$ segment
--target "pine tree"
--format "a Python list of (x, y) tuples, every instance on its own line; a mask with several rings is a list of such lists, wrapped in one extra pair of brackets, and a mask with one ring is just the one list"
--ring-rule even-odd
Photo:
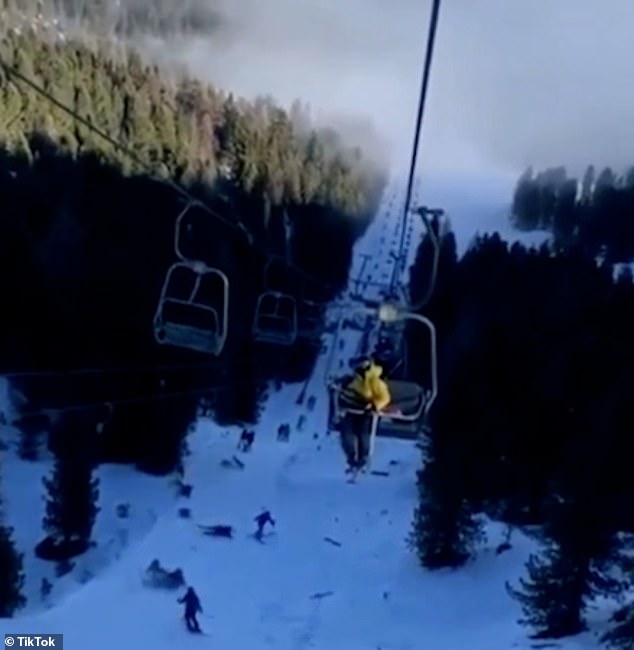
[(24, 575), (22, 569), (22, 554), (17, 553), (11, 538), (12, 530), (0, 524), (0, 574), (2, 578), (0, 582), (0, 617), (10, 617), (20, 608), (27, 602), (21, 592), (24, 582)]
[(38, 432), (26, 427), (21, 429), (20, 430), (20, 435), (18, 447), (18, 455), (22, 460), (33, 461), (38, 461), (39, 443), (39, 437)]
[(542, 543), (542, 551), (537, 555), (531, 556), (527, 564), (528, 579), (520, 579), (520, 589), (506, 585), (511, 596), (520, 602), (524, 615), (520, 623), (531, 626), (535, 630), (534, 638), (560, 638), (577, 634), (586, 628), (583, 616), (588, 601), (598, 596), (619, 596), (628, 585), (618, 578), (615, 569), (622, 565), (622, 546), (618, 537), (606, 524), (602, 514), (610, 509), (605, 503), (594, 503), (585, 498), (554, 496), (545, 509), (547, 519), (542, 531), (535, 535)]
[(567, 245), (571, 244), (574, 236), (578, 218), (576, 210), (577, 180), (569, 179), (562, 186), (559, 191), (552, 221), (552, 229), (555, 241), (561, 245)]
[(460, 473), (454, 471), (436, 457), (428, 460), (425, 467), (418, 474), (419, 503), (415, 510), (412, 530), (409, 540), (410, 546), (414, 548), (422, 565), (427, 568), (433, 569), (447, 567), (455, 568), (464, 564), (472, 555), (476, 546), (484, 540), (483, 524), (475, 518), (464, 495), (459, 478)]
[(530, 626), (536, 631), (532, 638), (559, 638), (577, 634), (585, 629), (581, 616), (583, 602), (584, 578), (579, 569), (565, 554), (560, 545), (550, 542), (539, 555), (531, 555), (527, 563), (528, 579), (520, 578), (520, 589), (515, 589), (507, 584), (507, 590), (512, 597), (520, 602), (525, 617), (520, 620), (521, 624)]
[(96, 516), (99, 510), (96, 504), (99, 496), (98, 479), (93, 478), (94, 459), (92, 444), (93, 428), (85, 420), (80, 413), (68, 413), (63, 418), (60, 429), (54, 432), (53, 450), (56, 456), (52, 477), (43, 479), (48, 495), (43, 526), (46, 532), (52, 539), (66, 543), (73, 540), (87, 548)]
[(24, 582), (24, 575), (22, 569), (22, 562), (23, 556), (17, 552), (11, 538), (13, 530), (3, 524), (4, 514), (2, 510), (2, 503), (0, 503), (0, 618), (11, 617), (15, 611), (24, 605), (26, 601), (21, 592)]
[(92, 468), (76, 464), (75, 459), (58, 458), (55, 463), (52, 477), (43, 479), (49, 497), (46, 506), (46, 513), (43, 523), (45, 531), (53, 537), (68, 540), (75, 538), (87, 542), (90, 538), (94, 522), (98, 509), (95, 504), (98, 497), (98, 480), (92, 478)]
[(581, 198), (582, 202), (586, 203), (590, 203), (592, 200), (594, 190), (595, 176), (595, 169), (593, 165), (589, 165), (586, 169), (583, 176), (581, 183)]
[(594, 187), (595, 198), (606, 191), (614, 188), (617, 182), (616, 175), (610, 167), (605, 167), (599, 174), (596, 179), (595, 188)]
[(511, 219), (515, 227), (524, 230), (531, 230), (537, 228), (539, 224), (540, 208), (540, 190), (538, 182), (534, 177), (532, 168), (528, 167), (523, 173), (518, 180), (514, 193), (512, 207)]

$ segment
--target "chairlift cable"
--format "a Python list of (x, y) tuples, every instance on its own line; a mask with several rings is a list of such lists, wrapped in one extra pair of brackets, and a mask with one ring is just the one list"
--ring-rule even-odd
[(108, 374), (129, 374), (133, 373), (144, 374), (173, 372), (191, 370), (217, 370), (222, 371), (246, 368), (251, 365), (246, 359), (241, 359), (242, 363), (227, 365), (216, 360), (196, 363), (168, 364), (154, 365), (156, 364), (121, 366), (102, 366), (79, 368), (44, 370), (0, 371), (0, 379), (43, 378), (51, 378)]
[[(414, 439), (422, 422), (426, 417), (434, 398), (437, 382), (435, 361), (432, 361), (432, 383), (434, 387), (430, 398), (423, 388), (412, 382), (389, 382), (393, 401), (407, 404), (407, 411), (403, 405), (398, 414), (386, 412), (372, 415), (372, 424), (370, 436), (370, 454), (371, 456), (380, 420), (391, 420), (391, 427), (399, 423), (392, 435)], [(399, 283), (404, 252), (408, 217), (409, 213), (421, 130), (432, 61), (440, 4), (440, 0), (433, 0), (432, 5), (424, 68), (417, 115), (416, 126), (401, 228), (398, 258), (394, 264), (390, 285), (390, 293), (394, 294)], [(425, 209), (419, 209), (434, 249), (434, 256), (429, 288), (423, 300), (417, 305), (408, 308), (407, 317), (422, 321), (430, 330), (431, 359), (436, 359), (435, 329), (431, 321), (420, 315), (414, 317), (413, 313), (429, 300), (436, 283), (440, 246), (427, 214), (435, 212)], [(346, 404), (347, 396), (342, 386), (332, 382), (329, 387), (330, 399), (330, 425), (336, 425), (344, 414), (364, 415), (368, 412), (359, 406), (354, 399)], [(400, 308), (394, 308), (397, 316)], [(404, 429), (399, 433), (400, 428)]]
[(95, 374), (124, 373), (129, 374), (133, 372), (137, 373), (168, 372), (181, 370), (212, 369), (215, 367), (222, 368), (222, 364), (216, 361), (209, 361), (207, 362), (155, 365), (151, 364), (109, 367), (107, 366), (49, 370), (0, 371), (0, 378), (10, 379), (48, 377), (81, 376)]
[(418, 153), (419, 144), (422, 125), (433, 56), (437, 26), (441, 0), (432, 0), (431, 14), (428, 33), (424, 66), (416, 122), (412, 153), (409, 169), (409, 174), (403, 213), (403, 218), (400, 236), (399, 253), (399, 262), (394, 264), (390, 286), (391, 291), (394, 291), (399, 281), (400, 267), (404, 250), (406, 227), (409, 213)]
[(94, 402), (77, 404), (61, 407), (41, 407), (36, 409), (16, 410), (16, 420), (29, 416), (42, 415), (49, 415), (55, 413), (63, 413), (73, 411), (80, 411), (96, 409), (102, 407), (111, 407), (116, 405), (120, 405), (159, 401), (176, 397), (212, 395), (226, 390), (237, 389), (245, 384), (242, 382), (233, 382), (225, 384), (196, 389), (189, 389), (180, 391), (156, 392), (146, 395), (128, 398), (124, 398), (108, 400), (101, 400)]

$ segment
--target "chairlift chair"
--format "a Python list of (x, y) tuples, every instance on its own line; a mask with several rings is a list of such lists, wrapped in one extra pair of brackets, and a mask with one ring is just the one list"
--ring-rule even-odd
[(298, 328), (297, 305), (295, 298), (289, 294), (273, 291), (266, 291), (258, 297), (252, 331), (253, 339), (258, 342), (289, 346), (293, 345), (296, 341), (298, 336)]
[(303, 339), (310, 340), (318, 340), (321, 336), (324, 330), (325, 308), (324, 304), (304, 299), (300, 305), (298, 316), (298, 336)]
[(156, 313), (154, 319), (154, 335), (157, 343), (185, 348), (215, 356), (220, 355), (224, 347), (228, 331), (228, 316), (229, 282), (227, 276), (217, 268), (209, 267), (201, 262), (188, 262), (184, 261), (175, 263), (169, 268), (162, 288)]
[[(329, 425), (335, 429), (339, 428), (345, 417), (349, 415), (362, 415), (372, 418), (371, 431), (371, 444), (373, 448), (375, 436), (395, 438), (406, 440), (417, 440), (421, 427), (434, 400), (437, 382), (435, 367), (434, 337), (432, 340), (432, 390), (427, 390), (417, 383), (407, 380), (407, 365), (402, 365), (399, 379), (384, 377), (391, 395), (391, 403), (387, 409), (379, 413), (368, 412), (357, 396), (346, 388), (352, 377), (346, 377), (329, 383), (330, 408)], [(391, 334), (391, 329), (381, 325), (377, 334)], [(400, 354), (405, 364), (407, 351), (403, 349)], [(405, 340), (401, 339), (401, 343), (405, 345)], [(390, 374), (396, 369), (392, 368)]]
[(347, 415), (364, 415), (372, 418), (372, 438), (376, 436), (409, 440), (416, 440), (419, 434), (419, 430), (424, 414), (427, 397), (425, 390), (419, 385), (413, 382), (388, 379), (387, 383), (392, 397), (391, 409), (378, 413), (368, 413), (355, 395), (345, 389), (343, 384), (337, 382), (330, 384), (330, 401), (331, 427), (336, 428)]

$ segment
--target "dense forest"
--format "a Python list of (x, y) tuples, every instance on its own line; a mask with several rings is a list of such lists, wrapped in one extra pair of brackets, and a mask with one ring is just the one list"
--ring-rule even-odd
[[(95, 38), (72, 40), (43, 22), (15, 27), (16, 6), (35, 4), (6, 1), (0, 51), (0, 286), (5, 306), (0, 327), (0, 372), (10, 380), (20, 417), (15, 422), (22, 432), (21, 456), (36, 460), (43, 437), (56, 462), (53, 475), (45, 481), (49, 499), (39, 556), (58, 560), (88, 548), (98, 492), (92, 469), (101, 462), (131, 463), (144, 472), (163, 474), (180, 469), (188, 427), (195, 419), (202, 399), (220, 424), (255, 422), (267, 382), (304, 379), (318, 354), (324, 304), (346, 283), (353, 243), (369, 225), (387, 178), (380, 162), (369, 160), (359, 148), (346, 146), (337, 131), (313, 126), (298, 102), (288, 111), (268, 99), (246, 101), (185, 76), (177, 79), (143, 60), (136, 51), (115, 49)], [(222, 271), (228, 279), (228, 338), (217, 357), (155, 342), (153, 321), (168, 268), (176, 262), (176, 234), (183, 256)], [(255, 341), (252, 333), (258, 296), (266, 289), (288, 292), (296, 301), (299, 320), (317, 315), (317, 327), (300, 334), (292, 345), (278, 346)], [(206, 299), (222, 314), (222, 296), (212, 292)], [(5, 600), (7, 611), (21, 602), (13, 591)], [(19, 576), (18, 557), (10, 566), (0, 559), (7, 572)], [(2, 541), (10, 532), (0, 528), (0, 556), (7, 558)], [(177, 217), (188, 206), (181, 229), (176, 232)]]
[(31, 24), (34, 17), (54, 27), (61, 32), (81, 33), (82, 37), (93, 36), (126, 38), (147, 35), (163, 37), (188, 37), (213, 33), (225, 23), (224, 17), (213, 0), (182, 0), (176, 3), (169, 0), (119, 0), (112, 2), (105, 0), (1, 0), (0, 5), (3, 21), (9, 20), (15, 25), (20, 18), (28, 20)]
[(569, 177), (564, 167), (552, 168), (536, 173), (530, 167), (520, 176), (514, 193), (511, 218), (517, 228), (523, 230), (543, 229), (552, 232), (555, 247), (577, 247), (592, 258), (601, 255), (612, 263), (633, 261), (634, 255), (634, 166), (623, 175), (617, 175), (609, 166), (598, 172), (591, 164), (586, 170), (581, 180)]
[[(420, 505), (415, 514), (412, 542), (424, 567), (459, 567), (471, 558), (484, 538), (483, 514), (538, 539), (542, 550), (528, 561), (526, 578), (518, 585), (508, 585), (509, 594), (521, 604), (525, 620), (538, 638), (574, 635), (585, 628), (585, 616), (594, 597), (624, 598), (631, 584), (631, 544), (634, 522), (630, 505), (634, 496), (634, 478), (629, 468), (634, 449), (631, 389), (634, 379), (634, 355), (630, 339), (634, 330), (634, 285), (628, 269), (615, 278), (610, 264), (593, 260), (576, 247), (527, 249), (519, 244), (509, 246), (496, 235), (482, 237), (458, 260), (453, 233), (443, 236), (438, 285), (424, 313), (438, 325), (440, 388), (425, 446), (425, 466), (419, 475)], [(425, 294), (433, 252), (429, 238), (422, 243), (410, 277), (414, 302)], [(605, 638), (616, 647), (629, 648), (634, 639), (634, 603), (616, 612), (617, 627)], [(421, 382), (427, 382), (428, 344), (413, 327), (410, 336), (410, 364)]]

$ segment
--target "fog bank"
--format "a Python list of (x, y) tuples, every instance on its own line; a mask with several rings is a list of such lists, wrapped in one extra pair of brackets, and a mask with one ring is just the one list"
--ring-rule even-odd
[[(421, 165), (428, 169), (449, 171), (490, 170), (518, 171), (528, 164), (539, 166), (564, 163), (576, 171), (591, 162), (621, 167), (634, 161), (634, 131), (628, 123), (634, 112), (634, 3), (629, 0), (606, 0), (602, 3), (572, 0), (445, 0), (441, 11), (428, 105), (421, 146)], [(288, 105), (297, 97), (310, 103), (314, 115), (322, 119), (348, 120), (356, 116), (371, 123), (389, 141), (395, 166), (408, 162), (420, 83), (430, 6), (429, 0), (218, 0), (211, 0), (222, 17), (221, 28), (205, 37), (152, 46), (155, 55), (172, 62), (187, 63), (195, 74), (242, 95), (269, 94)]]

